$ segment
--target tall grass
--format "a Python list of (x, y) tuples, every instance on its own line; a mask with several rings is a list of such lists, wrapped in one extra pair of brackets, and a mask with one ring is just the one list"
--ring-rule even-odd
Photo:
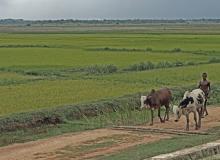
[[(46, 110), (42, 110), (42, 112), (34, 112), (30, 113), (16, 114), (6, 117), (0, 119), (0, 146), (7, 145), (13, 143), (24, 142), (41, 138), (57, 135), (68, 132), (72, 132), (85, 130), (92, 129), (122, 125), (131, 125), (144, 124), (148, 123), (150, 116), (150, 112), (145, 109), (140, 111), (140, 97), (141, 93), (133, 96), (123, 97), (118, 99), (101, 102), (79, 106), (66, 106), (61, 108)], [(173, 96), (173, 103), (171, 104), (176, 104), (181, 99), (184, 92), (193, 86), (186, 88), (172, 88)], [(219, 96), (220, 90), (219, 84), (212, 86), (213, 92), (208, 104), (215, 104), (220, 103), (220, 98)]]
[(90, 126), (101, 128), (106, 127), (118, 126), (123, 125), (136, 125), (146, 123), (149, 121), (149, 116), (150, 112), (148, 110), (144, 109), (142, 111), (140, 110), (136, 110), (137, 106), (134, 106), (134, 108), (132, 110), (130, 106), (124, 106), (124, 107), (117, 110), (111, 113), (108, 113), (108, 112), (100, 114), (95, 117), (91, 118), (83, 117), (84, 120), (86, 120), (86, 124)]
[(122, 112), (122, 110), (116, 110), (115, 112), (99, 114), (98, 115), (94, 117), (90, 117), (84, 116), (80, 119), (78, 120), (65, 120), (64, 123), (52, 124), (37, 126), (39, 127), (29, 128), (27, 127), (22, 129), (18, 129), (9, 132), (5, 131), (0, 132), (0, 146), (3, 146), (15, 143), (21, 143), (38, 139), (62, 134), (64, 133), (81, 131), (101, 128), (106, 127), (111, 127), (119, 125), (131, 125), (144, 124), (148, 123), (148, 120), (149, 114), (147, 110), (140, 111), (136, 110), (131, 110), (128, 108), (124, 108)]
[(95, 65), (89, 66), (85, 68), (81, 69), (81, 71), (83, 71), (89, 74), (111, 74), (117, 72), (118, 69), (115, 65), (111, 64), (109, 65)]
[[(92, 125), (93, 121), (95, 126), (99, 126), (118, 125), (133, 125), (144, 122), (148, 121), (148, 111), (140, 112), (140, 95), (146, 95), (146, 93), (138, 94), (136, 94), (113, 99), (114, 100), (106, 100), (92, 103), (67, 106), (60, 107), (48, 109), (44, 109), (37, 111), (18, 113), (0, 118), (0, 131), (13, 131), (19, 129), (29, 128), (33, 128), (45, 125), (50, 125), (50, 124), (54, 125), (62, 123), (67, 123), (71, 121), (79, 120), (83, 119), (85, 124)], [(173, 104), (177, 104), (182, 97), (183, 93), (190, 88), (194, 87), (188, 87), (186, 88), (172, 88), (173, 96)], [(219, 85), (213, 85), (213, 90), (212, 99), (210, 99), (209, 104), (220, 103), (219, 92), (220, 94)]]
[(134, 64), (130, 66), (129, 67), (124, 69), (126, 71), (139, 71), (150, 70), (155, 68), (155, 64), (153, 64), (153, 63), (149, 61), (150, 62), (142, 62), (138, 64)]
[(211, 63), (220, 63), (220, 58), (215, 57), (211, 57), (213, 58), (210, 58), (208, 62)]
[[(162, 61), (157, 63), (153, 63), (150, 61), (146, 61), (148, 62), (141, 62), (137, 64), (133, 64), (129, 66), (128, 67), (123, 69), (125, 71), (142, 71), (155, 69), (166, 68), (179, 67), (186, 66), (195, 65), (195, 63), (193, 62), (188, 62), (174, 61), (176, 62)], [(197, 64), (199, 64), (198, 62)]]

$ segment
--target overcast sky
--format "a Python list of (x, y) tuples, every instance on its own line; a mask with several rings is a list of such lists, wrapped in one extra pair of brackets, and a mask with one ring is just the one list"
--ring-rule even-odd
[(161, 19), (194, 18), (220, 18), (220, 0), (0, 0), (0, 18), (12, 18), (35, 19), (117, 19), (140, 18), (148, 19), (151, 18)]

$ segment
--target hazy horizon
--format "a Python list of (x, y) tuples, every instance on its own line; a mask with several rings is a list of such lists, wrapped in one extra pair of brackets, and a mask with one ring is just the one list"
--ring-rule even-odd
[(89, 20), (96, 19), (100, 20), (105, 19), (117, 19), (121, 20), (128, 19), (191, 19), (203, 19), (201, 18), (220, 19), (220, 0), (183, 0), (185, 1), (176, 0), (113, 0), (62, 0), (64, 1), (56, 0), (0, 0), (0, 19), (5, 19), (10, 18), (15, 19), (36, 20), (75, 19)]

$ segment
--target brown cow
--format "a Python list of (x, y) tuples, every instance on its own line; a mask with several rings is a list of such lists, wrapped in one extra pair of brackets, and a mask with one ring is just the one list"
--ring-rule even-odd
[[(150, 108), (151, 112), (151, 121), (150, 125), (153, 125), (154, 111), (156, 109), (158, 109), (158, 116), (160, 119), (161, 123), (165, 123), (164, 122), (169, 120), (169, 112), (170, 108), (169, 106), (172, 98), (172, 94), (170, 90), (168, 88), (164, 88), (157, 91), (154, 90), (154, 88), (148, 96), (147, 95), (145, 102), (144, 100), (144, 105), (148, 108)], [(166, 109), (164, 119), (161, 118), (160, 114), (160, 110), (162, 106), (165, 106)]]

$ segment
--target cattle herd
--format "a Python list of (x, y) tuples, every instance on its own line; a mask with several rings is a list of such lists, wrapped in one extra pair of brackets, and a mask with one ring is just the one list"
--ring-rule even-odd
[[(200, 128), (201, 128), (201, 120), (204, 116), (204, 110), (206, 110), (206, 97), (204, 91), (201, 89), (196, 89), (190, 92), (188, 91), (187, 90), (183, 96), (183, 97), (178, 106), (173, 104), (172, 108), (175, 118), (175, 122), (179, 122), (178, 121), (182, 115), (185, 115), (187, 123), (186, 124), (186, 129), (188, 132), (189, 128), (189, 114), (192, 113), (194, 114), (195, 128), (196, 130)], [(162, 88), (164, 89), (156, 90), (158, 91), (153, 90), (146, 96), (141, 96), (141, 108), (146, 108), (150, 109), (151, 113), (151, 120), (150, 125), (153, 125), (154, 114), (154, 110), (158, 110), (158, 116), (160, 120), (161, 123), (164, 123), (169, 120), (169, 116), (170, 106), (172, 99), (172, 95), (171, 90), (167, 88)], [(165, 105), (165, 114), (164, 118), (161, 118), (161, 107)]]

